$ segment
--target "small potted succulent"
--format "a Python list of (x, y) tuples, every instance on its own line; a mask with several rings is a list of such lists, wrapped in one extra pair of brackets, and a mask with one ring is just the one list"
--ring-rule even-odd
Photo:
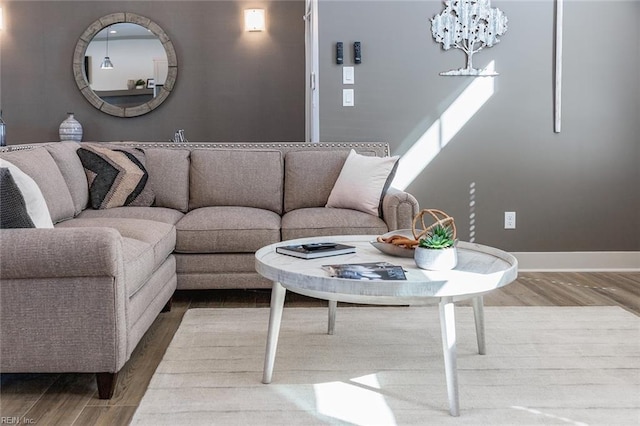
[(145, 88), (146, 84), (145, 80), (139, 79), (135, 82), (135, 86), (137, 89), (141, 89)]
[(423, 237), (419, 239), (419, 243), (415, 250), (414, 257), (417, 266), (422, 269), (435, 270), (449, 270), (454, 268), (457, 264), (457, 257), (455, 229), (449, 224), (443, 224), (439, 223), (429, 229)]

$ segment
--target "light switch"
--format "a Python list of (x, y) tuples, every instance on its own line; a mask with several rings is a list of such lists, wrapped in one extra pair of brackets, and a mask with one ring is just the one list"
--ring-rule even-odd
[(348, 67), (343, 67), (343, 84), (354, 84), (355, 80), (354, 71), (354, 67), (350, 66)]
[(343, 89), (343, 106), (354, 106), (354, 89)]

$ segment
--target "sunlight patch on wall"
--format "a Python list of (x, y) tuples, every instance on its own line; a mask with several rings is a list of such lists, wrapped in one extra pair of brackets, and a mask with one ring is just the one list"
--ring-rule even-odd
[[(434, 123), (425, 131), (401, 158), (392, 186), (402, 190), (406, 189), (438, 154), (455, 136), (469, 120), (473, 117), (495, 92), (495, 82), (493, 77), (476, 77), (472, 83), (460, 94)], [(495, 61), (491, 61), (484, 70), (489, 72), (495, 70)]]
[(396, 425), (395, 418), (384, 397), (381, 393), (376, 391), (380, 386), (376, 374), (351, 379), (353, 383), (337, 382), (314, 384), (314, 389), (316, 397), (316, 404), (318, 413), (356, 425), (366, 425), (377, 424)]

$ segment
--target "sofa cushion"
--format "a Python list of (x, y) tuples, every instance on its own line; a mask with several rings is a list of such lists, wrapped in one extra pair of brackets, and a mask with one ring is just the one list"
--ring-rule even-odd
[(353, 209), (377, 216), (382, 216), (382, 199), (392, 180), (399, 160), (399, 156), (389, 157), (377, 157), (361, 155), (351, 150), (335, 183), (325, 207)]
[(377, 235), (388, 232), (387, 226), (383, 220), (378, 217), (359, 211), (348, 209), (326, 208), (316, 208), (298, 209), (285, 214), (282, 218), (282, 240), (288, 240), (298, 238), (335, 235), (368, 235), (366, 234)]
[(123, 237), (122, 241), (124, 266), (124, 274), (126, 278), (125, 283), (128, 297), (135, 295), (145, 284), (154, 271), (159, 265), (155, 265), (154, 254), (151, 244), (132, 238)]
[(149, 184), (155, 194), (155, 206), (172, 208), (184, 212), (188, 211), (189, 203), (189, 179), (190, 151), (182, 149), (144, 148), (146, 159), (145, 165), (149, 173)]
[(143, 151), (137, 149), (123, 148), (110, 149), (96, 144), (84, 144), (76, 151), (84, 167), (89, 187), (90, 206), (95, 209), (105, 209), (124, 206), (151, 206), (154, 200), (154, 195), (151, 187), (147, 184), (149, 176), (145, 166), (145, 157)]
[(89, 191), (85, 172), (81, 162), (76, 152), (80, 146), (77, 142), (67, 142), (51, 143), (45, 147), (58, 166), (70, 192), (71, 197), (73, 201), (75, 216), (88, 207)]
[(136, 240), (148, 244), (151, 252), (154, 269), (158, 266), (172, 253), (175, 246), (176, 238), (176, 234), (175, 227), (171, 224), (139, 219), (109, 218), (75, 218), (56, 225), (56, 227), (74, 228), (75, 227), (103, 227), (112, 228), (118, 231), (122, 237)]
[(224, 150), (194, 149), (191, 153), (190, 192), (190, 209), (213, 206), (242, 206), (270, 210), (278, 214), (282, 214), (283, 186), (283, 163), (281, 151), (239, 150)]
[(280, 241), (280, 216), (272, 211), (247, 207), (203, 207), (189, 212), (176, 224), (177, 232), (176, 252), (183, 253), (244, 253), (253, 252), (266, 245)]
[[(60, 170), (52, 157), (44, 147), (1, 153), (0, 157), (12, 163), (35, 181), (45, 199), (52, 222), (56, 223), (73, 217), (75, 212), (74, 203), (68, 188)], [(12, 172), (15, 180), (15, 173)]]
[(185, 214), (173, 209), (158, 207), (132, 207), (126, 206), (100, 210), (87, 209), (77, 216), (77, 218), (113, 218), (136, 219), (142, 219), (166, 223), (175, 225)]
[(227, 274), (238, 273), (255, 272), (255, 252), (249, 253), (216, 253), (194, 254), (183, 254), (179, 253), (175, 254), (176, 260), (176, 270), (178, 274), (208, 274), (218, 272)]
[(334, 151), (295, 151), (287, 153), (285, 157), (284, 202), (284, 213), (295, 209), (313, 207), (322, 207), (326, 205), (332, 189), (342, 169), (344, 162), (349, 154), (349, 150), (338, 150)]
[(125, 281), (127, 296), (131, 297), (147, 284), (149, 279), (159, 267), (163, 265), (172, 252), (175, 245), (175, 229), (173, 225), (148, 220), (113, 218), (76, 218), (55, 225), (59, 228), (96, 227), (105, 227), (117, 230), (122, 237), (122, 245)]
[(0, 167), (0, 229), (29, 228), (35, 228), (34, 223), (29, 215), (25, 201), (21, 191), (12, 176), (8, 167)]

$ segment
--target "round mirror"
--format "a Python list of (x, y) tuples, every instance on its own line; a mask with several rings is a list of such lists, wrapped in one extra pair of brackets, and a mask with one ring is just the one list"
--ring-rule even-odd
[(174, 47), (167, 35), (159, 26), (148, 18), (132, 13), (114, 13), (100, 18), (89, 26), (82, 35), (76, 45), (73, 61), (73, 70), (76, 83), (81, 92), (94, 107), (110, 115), (122, 117), (133, 117), (145, 114), (158, 107), (169, 95), (173, 89), (177, 74), (177, 61)]

